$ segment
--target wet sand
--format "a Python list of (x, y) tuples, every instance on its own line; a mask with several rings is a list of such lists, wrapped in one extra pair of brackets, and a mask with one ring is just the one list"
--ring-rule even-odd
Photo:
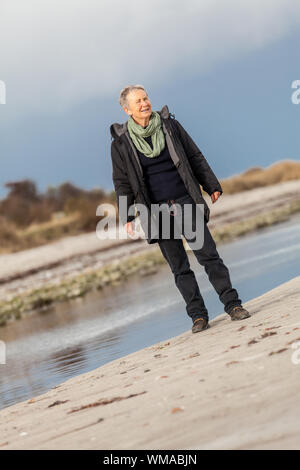
[(299, 276), (244, 304), (253, 316), (247, 320), (232, 322), (226, 313), (211, 320), (211, 329), (193, 335), (190, 330), (182, 334), (109, 363), (92, 371), (73, 378), (43, 394), (0, 411), (0, 449), (7, 449), (300, 449), (300, 411), (299, 396), (300, 374), (300, 276)]

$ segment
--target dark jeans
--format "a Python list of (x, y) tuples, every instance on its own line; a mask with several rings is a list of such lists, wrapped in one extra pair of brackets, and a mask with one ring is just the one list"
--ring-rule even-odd
[[(190, 268), (190, 263), (181, 238), (174, 238), (173, 223), (174, 217), (170, 216), (171, 228), (171, 239), (159, 239), (158, 242), (162, 253), (169, 265), (174, 276), (176, 285), (185, 300), (187, 314), (191, 317), (193, 321), (197, 318), (202, 317), (208, 319), (208, 313), (197, 282), (194, 273)], [(198, 261), (204, 268), (212, 285), (217, 293), (221, 302), (223, 303), (225, 312), (229, 313), (234, 306), (241, 305), (241, 301), (236, 290), (232, 287), (229, 272), (223, 261), (220, 257), (213, 239), (205, 221), (202, 218), (204, 226), (204, 242), (202, 248), (196, 249), (191, 248)], [(184, 213), (184, 204), (193, 204), (192, 217), (193, 231), (195, 227), (194, 221), (197, 207), (191, 196), (187, 195), (175, 200), (175, 204), (180, 204), (183, 215)], [(186, 237), (183, 231), (181, 231), (187, 242), (194, 240), (190, 237)], [(168, 206), (172, 209), (172, 205), (168, 200)], [(185, 229), (182, 224), (181, 230)]]

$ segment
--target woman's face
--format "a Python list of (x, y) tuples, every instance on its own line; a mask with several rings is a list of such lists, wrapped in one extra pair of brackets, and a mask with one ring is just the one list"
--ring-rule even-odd
[(152, 109), (150, 101), (145, 91), (140, 89), (138, 90), (134, 90), (128, 94), (127, 99), (128, 104), (128, 108), (125, 106), (125, 112), (132, 117), (137, 121), (146, 120), (150, 119), (152, 113)]

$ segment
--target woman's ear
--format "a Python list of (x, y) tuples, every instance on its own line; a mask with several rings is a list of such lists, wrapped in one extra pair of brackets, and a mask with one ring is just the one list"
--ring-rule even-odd
[(132, 115), (132, 112), (130, 111), (129, 110), (125, 105), (123, 108), (123, 109), (126, 114), (130, 116)]

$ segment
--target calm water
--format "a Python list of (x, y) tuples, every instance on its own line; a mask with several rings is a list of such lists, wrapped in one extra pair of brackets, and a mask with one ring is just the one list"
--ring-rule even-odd
[[(186, 314), (184, 302), (175, 285), (169, 266), (160, 267), (158, 274), (145, 277), (132, 279), (122, 286), (110, 287), (96, 294), (90, 294), (83, 299), (74, 300), (50, 309), (44, 314), (21, 320), (0, 329), (0, 339), (7, 343), (6, 365), (0, 365), (0, 409), (44, 392), (73, 376), (89, 371), (132, 352), (177, 335), (191, 328), (191, 320)], [(300, 257), (300, 213), (287, 222), (263, 229), (258, 233), (249, 235), (231, 243), (219, 245), (218, 250), (225, 263), (229, 267), (233, 286), (238, 290), (240, 298), (245, 302), (299, 275)], [(211, 318), (224, 312), (223, 307), (209, 282), (204, 270), (197, 262), (194, 255), (189, 253), (191, 265), (196, 275)]]

